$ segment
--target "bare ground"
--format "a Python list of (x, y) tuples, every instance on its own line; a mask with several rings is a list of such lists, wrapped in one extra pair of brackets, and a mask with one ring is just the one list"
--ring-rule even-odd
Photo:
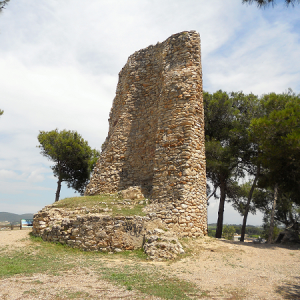
[[(171, 276), (175, 276), (195, 283), (202, 291), (201, 299), (283, 299), (300, 299), (300, 245), (288, 247), (273, 245), (233, 242), (208, 238), (183, 241), (191, 251), (190, 255), (174, 262), (152, 262), (164, 272)], [(102, 280), (96, 273), (89, 269), (79, 268), (78, 269), (66, 272), (60, 276), (54, 276), (43, 274), (35, 274), (31, 276), (18, 275), (0, 280), (0, 299), (86, 299), (88, 294), (90, 299), (159, 299), (154, 297), (144, 295), (136, 291), (130, 291)], [(7, 247), (7, 249), (29, 245), (30, 241), (26, 230), (0, 231), (0, 248)], [(111, 264), (129, 264), (129, 260), (112, 259)], [(146, 267), (150, 262), (140, 262)]]

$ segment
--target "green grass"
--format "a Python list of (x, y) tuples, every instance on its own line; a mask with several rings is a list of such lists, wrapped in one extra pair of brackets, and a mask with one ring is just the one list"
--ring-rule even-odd
[(80, 291), (74, 292), (73, 292), (69, 290), (64, 290), (64, 291), (57, 294), (56, 297), (59, 299), (63, 298), (64, 299), (82, 299), (80, 300), (87, 299), (91, 299), (89, 293)]
[(117, 215), (130, 216), (138, 215), (139, 216), (144, 216), (147, 214), (142, 211), (142, 209), (146, 206), (142, 204), (138, 204), (138, 202), (136, 203), (130, 207), (126, 207), (119, 208), (115, 206), (112, 207), (112, 214), (113, 216)]
[(25, 291), (22, 293), (25, 295), (36, 295), (38, 293), (37, 290), (33, 289), (29, 289), (31, 290)]
[(53, 206), (60, 208), (67, 208), (74, 209), (78, 207), (85, 207), (89, 209), (92, 209), (95, 205), (101, 207), (105, 208), (107, 206), (104, 204), (99, 204), (102, 202), (106, 202), (108, 205), (116, 201), (121, 201), (121, 199), (116, 195), (118, 194), (103, 194), (101, 195), (92, 196), (72, 197), (63, 199), (53, 204)]
[[(84, 267), (98, 274), (102, 278), (107, 280), (115, 284), (124, 286), (128, 290), (136, 290), (148, 295), (157, 296), (166, 299), (198, 299), (202, 297), (203, 293), (197, 289), (194, 284), (176, 277), (167, 275), (163, 268), (157, 267), (151, 263), (146, 262), (146, 255), (142, 250), (128, 251), (112, 254), (108, 254), (100, 252), (86, 252), (59, 244), (45, 242), (40, 238), (30, 237), (31, 244), (19, 250), (13, 250), (6, 248), (0, 249), (0, 278), (5, 278), (20, 274), (29, 276), (36, 273), (45, 273), (51, 275), (60, 275), (64, 276), (63, 271)], [(58, 299), (61, 297), (69, 299), (89, 299), (89, 294), (85, 292), (76, 292), (65, 290), (63, 294), (57, 295)], [(24, 292), (26, 294), (34, 295), (36, 291), (34, 288)], [(36, 281), (35, 284), (42, 284), (42, 281)]]
[(72, 210), (80, 208), (84, 208), (87, 213), (101, 213), (110, 214), (114, 216), (117, 215), (130, 216), (135, 215), (144, 216), (145, 214), (142, 210), (145, 206), (145, 204), (139, 204), (142, 199), (136, 200), (132, 200), (128, 201), (123, 199), (116, 193), (114, 194), (104, 194), (93, 196), (87, 196), (66, 198), (59, 201), (53, 204), (52, 206), (58, 208), (66, 208)]
[[(138, 259), (146, 261), (148, 257), (146, 253), (142, 250), (144, 249), (137, 249), (135, 250), (126, 250), (118, 253), (114, 253), (113, 257), (127, 258), (131, 258)], [(106, 254), (105, 252), (102, 253)]]
[(105, 279), (126, 287), (128, 290), (135, 289), (143, 293), (150, 295), (161, 297), (165, 299), (191, 299), (190, 296), (201, 296), (201, 294), (194, 284), (177, 278), (168, 276), (162, 272), (156, 267), (151, 265), (143, 266), (137, 265), (127, 265), (115, 267), (104, 267), (99, 270)]
[(17, 274), (22, 274), (29, 275), (34, 273), (41, 272), (41, 273), (46, 272), (51, 274), (55, 274), (59, 271), (67, 269), (73, 266), (70, 265), (62, 267), (60, 260), (55, 257), (42, 254), (33, 255), (23, 250), (19, 250), (12, 253), (8, 256), (0, 256), (0, 277), (4, 277), (11, 276)]
[[(29, 247), (28, 247), (8, 252), (6, 249), (0, 249), (0, 277), (7, 277), (12, 276), (17, 274), (21, 274), (30, 275), (36, 273), (46, 273), (54, 275), (60, 272), (74, 267), (75, 265), (72, 263), (62, 262), (64, 257), (62, 249), (67, 248), (60, 245), (56, 245), (49, 243), (43, 242), (41, 238), (33, 238), (31, 239), (37, 242)], [(70, 248), (70, 250), (76, 250), (71, 248)]]
[(261, 236), (259, 235), (250, 235), (247, 237), (252, 238), (259, 238)]

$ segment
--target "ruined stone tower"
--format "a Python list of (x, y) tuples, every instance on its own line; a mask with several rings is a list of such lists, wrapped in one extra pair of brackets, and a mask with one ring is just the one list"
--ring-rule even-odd
[(170, 227), (175, 227), (185, 235), (194, 236), (206, 234), (207, 228), (206, 190), (203, 105), (202, 88), (202, 77), (200, 53), (200, 38), (198, 33), (194, 31), (185, 31), (171, 36), (165, 41), (138, 51), (129, 57), (127, 62), (119, 74), (119, 80), (109, 119), (109, 132), (102, 149), (102, 154), (95, 168), (91, 180), (86, 189), (86, 195), (93, 195), (101, 193), (111, 193), (133, 186), (141, 186), (143, 191), (155, 202), (162, 204), (162, 208), (158, 215)]

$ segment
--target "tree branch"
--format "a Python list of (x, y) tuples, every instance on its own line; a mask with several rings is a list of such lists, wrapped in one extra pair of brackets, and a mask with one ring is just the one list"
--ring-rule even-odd
[(214, 195), (216, 191), (219, 186), (219, 185), (215, 186), (214, 185), (214, 190), (213, 191), (207, 198), (207, 202), (208, 202), (210, 198)]

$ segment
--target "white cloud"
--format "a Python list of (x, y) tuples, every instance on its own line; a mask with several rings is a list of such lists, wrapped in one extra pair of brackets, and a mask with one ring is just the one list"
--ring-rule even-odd
[(300, 51), (299, 34), (292, 32), (289, 25), (283, 20), (271, 24), (264, 19), (260, 18), (256, 22), (248, 25), (251, 26), (244, 35), (237, 39), (233, 40), (231, 45), (227, 45), (225, 49), (220, 50), (219, 55), (211, 54), (208, 58), (208, 63), (211, 63), (211, 68), (207, 75), (209, 89), (214, 91), (220, 88), (227, 91), (243, 91), (247, 93), (252, 92), (259, 94), (274, 92), (280, 93), (285, 91), (289, 86), (295, 90), (300, 90), (299, 78), (300, 76), (300, 62), (297, 58)]
[(0, 179), (2, 180), (15, 178), (17, 175), (14, 171), (8, 170), (3, 170), (5, 169), (1, 170), (0, 171)]
[[(27, 179), (28, 182), (40, 182), (44, 181), (45, 177), (43, 173), (45, 173), (45, 169), (44, 168), (40, 168), (40, 169), (35, 170), (30, 173)], [(49, 172), (47, 168), (47, 173)]]
[[(0, 106), (5, 112), (1, 119), (0, 133), (6, 138), (0, 141), (1, 146), (0, 153), (4, 156), (24, 157), (28, 151), (36, 156), (39, 151), (35, 149), (38, 144), (37, 137), (39, 130), (49, 131), (55, 128), (73, 130), (77, 130), (90, 144), (94, 148), (100, 148), (108, 129), (108, 115), (115, 89), (116, 79), (109, 75), (103, 76), (93, 76), (81, 73), (75, 68), (58, 68), (42, 67), (28, 68), (15, 59), (11, 58), (6, 60), (0, 59), (0, 69), (7, 69), (6, 73), (0, 72), (0, 83), (3, 99), (10, 99)], [(20, 151), (22, 151), (22, 155), (17, 155)]]
[(24, 193), (28, 191), (49, 191), (53, 189), (51, 188), (35, 184), (27, 181), (23, 181), (17, 180), (16, 181), (12, 180), (10, 181), (1, 181), (0, 183), (0, 187), (1, 193), (6, 194), (20, 194)]
[[(259, 94), (272, 91), (281, 92), (290, 87), (296, 92), (300, 93), (300, 62), (298, 58), (300, 50), (299, 27), (298, 19), (300, 8), (288, 9), (279, 6), (274, 9), (259, 10), (254, 6), (246, 6), (235, 0), (222, 1), (188, 0), (184, 1), (174, 0), (138, 0), (118, 1), (92, 0), (84, 2), (78, 0), (59, 2), (55, 0), (21, 0), (10, 2), (6, 9), (0, 17), (0, 89), (1, 93), (0, 106), (5, 112), (0, 119), (0, 177), (6, 180), (0, 180), (0, 191), (7, 193), (23, 193), (24, 201), (29, 202), (42, 197), (51, 203), (56, 186), (49, 161), (39, 153), (37, 137), (39, 130), (65, 129), (78, 131), (89, 143), (91, 147), (99, 149), (107, 134), (109, 112), (115, 93), (118, 77), (118, 73), (127, 61), (127, 57), (137, 50), (162, 41), (172, 34), (185, 30), (197, 30), (201, 36), (202, 58), (204, 88), (212, 93), (218, 89), (251, 92)], [(12, 206), (18, 201), (17, 197), (7, 203)], [(226, 208), (225, 217), (234, 213)], [(70, 195), (70, 191), (65, 190), (62, 195)], [(208, 212), (214, 208), (212, 203)]]

